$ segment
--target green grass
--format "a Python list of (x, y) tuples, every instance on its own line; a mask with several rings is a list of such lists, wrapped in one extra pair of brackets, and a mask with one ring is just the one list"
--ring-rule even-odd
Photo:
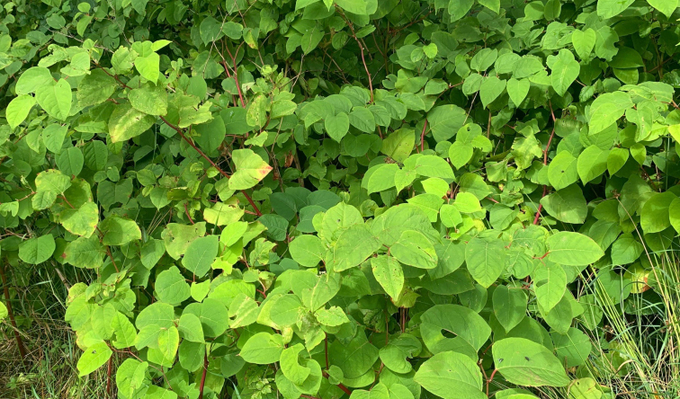
[(77, 270), (57, 271), (56, 267), (49, 273), (44, 265), (39, 267), (22, 268), (18, 267), (6, 267), (11, 288), (10, 293), (19, 330), (27, 352), (26, 360), (22, 361), (9, 320), (1, 321), (0, 336), (0, 399), (22, 399), (26, 398), (45, 399), (79, 399), (106, 398), (106, 369), (100, 370), (85, 378), (78, 378), (76, 364), (81, 352), (75, 341), (75, 334), (63, 319), (67, 294), (67, 286), (79, 281), (85, 281), (90, 277)]

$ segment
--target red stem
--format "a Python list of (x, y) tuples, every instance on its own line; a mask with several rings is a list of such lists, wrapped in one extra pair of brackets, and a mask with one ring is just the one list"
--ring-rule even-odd
[(421, 152), (425, 151), (424, 150), (424, 139), (428, 123), (427, 124), (427, 119), (425, 119), (423, 128), (421, 134)]
[(209, 364), (207, 353), (207, 352), (204, 355), (204, 368), (199, 387), (199, 395), (198, 399), (203, 399), (204, 388), (206, 379), (207, 371)]

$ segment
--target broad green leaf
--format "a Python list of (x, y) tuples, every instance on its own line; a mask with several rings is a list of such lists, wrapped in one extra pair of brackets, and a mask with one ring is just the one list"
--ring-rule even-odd
[(539, 304), (546, 312), (552, 310), (561, 300), (567, 288), (567, 276), (563, 268), (558, 264), (550, 262), (546, 262), (538, 265), (531, 274), (534, 285), (534, 291)]
[(93, 234), (90, 238), (80, 237), (68, 244), (68, 245), (64, 251), (65, 256), (64, 261), (76, 267), (92, 269), (100, 267), (103, 263), (103, 259), (106, 254), (105, 249), (101, 244), (98, 237)]
[(563, 96), (578, 76), (580, 71), (580, 64), (576, 61), (572, 52), (566, 49), (559, 50), (558, 56), (549, 56), (547, 62), (547, 63), (551, 70), (551, 80), (552, 86), (558, 95)]
[(578, 180), (577, 159), (568, 152), (566, 151), (561, 151), (555, 158), (551, 160), (548, 169), (548, 178), (552, 186), (557, 190), (561, 190), (569, 186)]
[(99, 342), (87, 348), (78, 360), (77, 367), (80, 377), (90, 374), (105, 364), (112, 355), (112, 351), (105, 342)]
[(71, 88), (68, 82), (61, 78), (58, 82), (53, 81), (36, 88), (36, 98), (38, 103), (48, 114), (56, 119), (64, 121), (68, 117), (71, 109), (72, 97)]
[(609, 151), (604, 151), (595, 145), (592, 145), (587, 148), (579, 155), (577, 163), (577, 170), (583, 184), (585, 184), (593, 180), (603, 174), (607, 168), (607, 161), (609, 157)]
[(327, 117), (324, 122), (325, 128), (331, 138), (332, 138), (339, 143), (349, 130), (350, 125), (350, 121), (348, 116), (345, 112), (341, 112), (336, 115)]
[(43, 141), (47, 149), (48, 150), (56, 154), (60, 153), (68, 130), (68, 126), (55, 123), (53, 123), (44, 128), (42, 134)]
[(129, 103), (125, 103), (116, 106), (109, 120), (108, 125), (110, 140), (114, 143), (124, 141), (139, 136), (151, 127), (156, 121), (154, 117), (141, 112), (134, 108)]
[(677, 0), (647, 0), (647, 3), (659, 11), (663, 14), (670, 19), (673, 12), (677, 9), (678, 5)]
[(566, 359), (566, 367), (575, 367), (585, 364), (591, 351), (592, 346), (590, 338), (586, 334), (575, 328), (570, 328), (568, 334), (560, 334), (556, 332), (552, 332), (551, 335), (558, 358)]
[(401, 235), (398, 241), (393, 244), (390, 248), (391, 255), (401, 263), (418, 268), (425, 269), (432, 269), (437, 266), (438, 258), (433, 245), (425, 235), (415, 230), (406, 230)]
[(528, 94), (530, 87), (530, 81), (527, 79), (521, 79), (519, 80), (513, 77), (514, 78), (509, 79), (506, 86), (506, 89), (510, 98), (517, 108), (524, 100)]
[(371, 259), (371, 266), (374, 277), (385, 291), (393, 300), (397, 300), (402, 290), (404, 283), (404, 274), (401, 266), (398, 261), (391, 257), (382, 255)]
[(500, 79), (495, 76), (490, 76), (492, 77), (487, 77), (481, 85), (479, 92), (479, 95), (483, 105), (485, 107), (496, 99), (505, 91), (506, 85), (506, 81)]
[(575, 266), (587, 265), (595, 262), (602, 257), (604, 253), (597, 243), (587, 236), (579, 233), (562, 231), (551, 235), (547, 240), (548, 252), (548, 260), (562, 265)]
[(467, 398), (482, 399), (488, 397), (482, 392), (483, 380), (482, 374), (476, 363), (468, 357), (460, 353), (450, 351), (436, 354), (434, 356), (423, 363), (414, 377), (415, 381), (428, 391), (444, 399), (462, 399)]
[(187, 283), (177, 267), (173, 266), (159, 274), (156, 279), (155, 288), (156, 294), (158, 299), (174, 306), (177, 306), (190, 297), (191, 291), (189, 284)]
[(367, 171), (362, 180), (362, 187), (366, 189), (368, 193), (380, 192), (391, 188), (395, 186), (395, 175), (400, 169), (398, 165), (391, 163), (393, 164), (379, 164), (372, 167)]
[(167, 114), (168, 101), (166, 90), (161, 86), (147, 83), (139, 88), (134, 89), (129, 92), (128, 97), (131, 106), (138, 111), (144, 114), (153, 115), (163, 115)]
[(297, 385), (302, 385), (309, 375), (312, 370), (299, 364), (299, 354), (304, 350), (304, 346), (301, 344), (297, 344), (288, 348), (284, 349), (281, 353), (280, 363), (282, 371), (287, 378)]
[(553, 353), (544, 346), (523, 338), (507, 338), (495, 342), (492, 347), (492, 351), (495, 367), (505, 379), (514, 384), (526, 386), (553, 386), (560, 387), (568, 385), (569, 381), (563, 366)]
[(587, 215), (587, 206), (586, 201), (581, 190), (576, 184), (572, 185), (556, 192), (550, 194), (542, 198), (540, 203), (545, 209), (549, 215), (562, 222), (567, 223), (579, 224), (584, 223)]
[(68, 176), (74, 177), (79, 175), (82, 170), (84, 163), (84, 157), (81, 149), (77, 147), (71, 147), (57, 155), (56, 160), (57, 165), (61, 172)]
[(632, 4), (634, 0), (597, 0), (597, 13), (601, 18), (606, 19), (611, 18), (619, 14), (624, 11)]
[(508, 287), (504, 285), (500, 285), (494, 290), (492, 299), (494, 315), (507, 333), (516, 326), (526, 317), (528, 300), (522, 289), (513, 287)]
[(584, 60), (588, 59), (594, 48), (597, 39), (596, 32), (591, 28), (589, 28), (584, 31), (580, 30), (574, 30), (571, 37), (574, 48), (580, 59)]
[(32, 67), (24, 71), (18, 79), (15, 88), (16, 95), (24, 95), (36, 92), (38, 89), (48, 85), (54, 84), (55, 81), (50, 72), (46, 67)]
[(385, 138), (382, 142), (381, 152), (394, 160), (398, 162), (404, 162), (405, 160), (411, 153), (415, 144), (415, 132), (411, 129), (398, 129)]
[(51, 257), (55, 250), (56, 246), (54, 238), (51, 234), (46, 234), (38, 237), (31, 238), (19, 244), (19, 258), (24, 262), (31, 264), (39, 264), (45, 262)]
[(371, 232), (368, 227), (362, 224), (352, 225), (341, 233), (336, 242), (332, 245), (327, 254), (326, 261), (326, 266), (336, 272), (340, 272), (357, 266), (380, 248), (380, 243)]
[(210, 270), (211, 266), (218, 254), (218, 236), (214, 235), (207, 235), (209, 236), (197, 238), (189, 244), (182, 260), (182, 265), (198, 277), (202, 277)]
[(98, 105), (110, 98), (118, 87), (118, 82), (101, 69), (95, 69), (85, 76), (78, 85), (77, 92), (78, 105), (84, 107)]
[(640, 226), (645, 234), (655, 233), (663, 231), (671, 225), (669, 214), (669, 209), (673, 201), (679, 197), (670, 191), (661, 193), (656, 193), (647, 199), (640, 212)]
[(303, 266), (308, 267), (313, 267), (317, 266), (319, 262), (323, 260), (327, 249), (324, 246), (321, 240), (317, 237), (313, 235), (302, 235), (295, 238), (289, 245), (290, 254), (293, 259)]
[(158, 80), (160, 73), (160, 69), (159, 65), (160, 61), (160, 57), (157, 53), (153, 52), (150, 54), (145, 56), (141, 56), (137, 57), (134, 61), (134, 65), (137, 70), (140, 74), (144, 78), (155, 84)]
[(245, 343), (239, 355), (247, 362), (257, 364), (269, 364), (279, 361), (284, 348), (283, 339), (281, 335), (268, 333), (264, 332), (260, 332), (249, 338)]
[(122, 218), (116, 215), (112, 215), (103, 220), (100, 224), (99, 227), (103, 235), (102, 244), (107, 245), (124, 245), (136, 240), (141, 240), (141, 233), (140, 229), (135, 221), (128, 219)]
[[(491, 329), (484, 319), (471, 309), (458, 305), (435, 305), (424, 312), (421, 316), (420, 332), (424, 343), (432, 353), (439, 353), (453, 350), (462, 353), (474, 353), (481, 348), (491, 334)], [(455, 336), (454, 338), (449, 338), (443, 335), (443, 330)]]
[(251, 150), (247, 149), (237, 150), (232, 152), (232, 157), (237, 171), (229, 178), (229, 188), (235, 190), (243, 190), (251, 188), (263, 179), (272, 169), (262, 158)]
[(5, 114), (6, 116), (7, 122), (10, 126), (13, 129), (20, 125), (27, 117), (29, 112), (36, 103), (35, 97), (28, 95), (20, 95), (13, 99), (7, 106)]
[(475, 237), (469, 241), (465, 249), (465, 258), (468, 270), (474, 279), (481, 285), (486, 288), (492, 285), (498, 278), (504, 270), (507, 256), (507, 251), (503, 242), (499, 239), (492, 239)]
[(61, 222), (66, 230), (73, 234), (89, 238), (96, 230), (99, 219), (99, 211), (97, 205), (93, 202), (87, 202), (77, 209), (65, 208), (60, 215)]

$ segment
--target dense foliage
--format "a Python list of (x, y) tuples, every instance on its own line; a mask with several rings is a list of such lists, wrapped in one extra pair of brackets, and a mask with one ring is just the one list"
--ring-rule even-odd
[[(523, 399), (544, 395), (581, 399), (614, 398), (618, 393), (601, 381), (605, 369), (628, 374), (641, 361), (622, 337), (611, 332), (609, 314), (644, 318), (654, 306), (673, 321), (676, 310), (664, 300), (671, 274), (658, 263), (659, 255), (676, 247), (680, 223), (679, 156), (680, 116), (674, 90), (679, 86), (677, 0), (433, 0), (351, 0), (107, 1), (17, 0), (4, 3), (0, 25), (0, 143), (1, 261), (10, 267), (26, 264), (93, 270), (93, 281), (70, 287), (66, 316), (83, 352), (77, 366), (82, 377), (119, 358), (113, 374), (119, 398), (237, 398), (410, 399), (422, 397)], [(672, 346), (677, 345), (676, 322), (663, 327)], [(643, 381), (644, 393), (662, 391), (661, 381)], [(606, 349), (591, 357), (593, 342)]]

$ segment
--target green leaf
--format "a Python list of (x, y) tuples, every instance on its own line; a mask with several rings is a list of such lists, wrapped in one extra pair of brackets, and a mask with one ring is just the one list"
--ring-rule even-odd
[(513, 287), (508, 287), (504, 285), (500, 285), (494, 290), (492, 298), (494, 314), (507, 333), (516, 326), (526, 317), (527, 307), (527, 297), (521, 289)]
[(507, 338), (493, 343), (492, 351), (495, 367), (505, 379), (514, 384), (526, 386), (552, 386), (561, 387), (569, 384), (569, 379), (560, 361), (544, 346), (524, 338)]
[(156, 295), (159, 300), (175, 306), (179, 305), (185, 300), (189, 298), (191, 294), (191, 290), (189, 284), (187, 283), (177, 267), (174, 266), (162, 272), (157, 276), (155, 286)]
[(157, 53), (153, 52), (150, 54), (145, 56), (141, 56), (137, 57), (134, 61), (134, 65), (137, 70), (140, 74), (144, 78), (155, 84), (157, 82), (160, 75), (160, 57)]
[(0, 322), (8, 316), (8, 310), (6, 306), (3, 302), (0, 302)]
[(374, 277), (385, 291), (392, 299), (394, 301), (396, 301), (402, 290), (404, 283), (404, 274), (401, 265), (393, 257), (382, 255), (377, 257), (371, 258), (371, 266)]
[(82, 170), (84, 162), (83, 154), (81, 149), (77, 147), (69, 147), (66, 151), (62, 151), (56, 158), (56, 162), (58, 167), (65, 175), (75, 177), (79, 175)]
[(304, 346), (301, 344), (297, 344), (283, 350), (281, 354), (280, 363), (281, 369), (285, 376), (296, 385), (302, 385), (310, 374), (311, 370), (307, 367), (301, 366), (298, 359), (301, 352), (304, 350)]
[(539, 304), (544, 310), (548, 312), (554, 308), (562, 299), (566, 290), (567, 282), (567, 276), (563, 268), (558, 264), (550, 262), (546, 262), (538, 265), (531, 274), (532, 279), (534, 283), (534, 291)]
[(436, 354), (434, 356), (423, 363), (413, 378), (419, 384), (428, 391), (444, 399), (463, 399), (467, 398), (482, 399), (488, 397), (482, 392), (483, 380), (482, 374), (476, 363), (466, 355), (450, 351)]
[(64, 252), (65, 257), (64, 261), (76, 267), (92, 269), (100, 267), (103, 263), (103, 258), (106, 253), (97, 236), (93, 235), (89, 238), (81, 237), (69, 243)]
[(80, 357), (77, 363), (77, 368), (79, 372), (79, 378), (89, 374), (90, 374), (105, 364), (112, 355), (112, 351), (105, 342), (100, 342), (88, 347)]
[(607, 161), (609, 157), (609, 151), (603, 151), (597, 145), (592, 145), (587, 148), (579, 155), (577, 163), (577, 169), (579, 177), (584, 185), (603, 174), (607, 168)]
[(495, 76), (491, 76), (486, 78), (481, 85), (479, 92), (480, 98), (484, 107), (486, 107), (492, 102), (498, 98), (505, 90), (506, 86), (506, 81), (500, 79)]
[(405, 160), (411, 153), (415, 144), (415, 132), (411, 129), (398, 129), (385, 138), (382, 142), (381, 152), (396, 161), (403, 163)]
[(219, 39), (222, 35), (222, 23), (218, 21), (211, 16), (207, 16), (201, 23), (199, 27), (199, 31), (201, 39), (205, 45), (206, 45)]
[(597, 39), (596, 32), (591, 28), (589, 28), (584, 31), (580, 30), (573, 30), (571, 38), (574, 49), (578, 55), (582, 60), (588, 59), (594, 48)]
[(554, 234), (549, 237), (547, 241), (548, 251), (548, 260), (562, 265), (575, 266), (581, 266), (593, 263), (600, 259), (605, 254), (598, 244), (589, 237), (579, 233), (562, 231)]
[(197, 238), (189, 244), (182, 260), (182, 265), (198, 277), (203, 277), (211, 268), (211, 266), (218, 254), (218, 236), (214, 235), (209, 235), (209, 236)]
[(28, 95), (20, 95), (13, 99), (7, 106), (5, 114), (6, 116), (7, 122), (13, 130), (25, 120), (33, 106), (35, 105), (36, 101), (35, 97)]
[(264, 178), (272, 169), (262, 158), (251, 150), (246, 149), (232, 151), (232, 157), (237, 171), (229, 178), (229, 188), (235, 190), (243, 190), (248, 189), (254, 186)]
[(554, 89), (558, 95), (563, 96), (571, 85), (579, 75), (580, 69), (580, 64), (576, 61), (572, 52), (566, 49), (559, 50), (558, 56), (549, 56), (547, 62), (547, 63), (551, 70), (551, 82)]
[(39, 264), (44, 262), (50, 258), (54, 252), (56, 248), (54, 237), (49, 234), (38, 237), (31, 238), (19, 244), (19, 258), (24, 262), (31, 264)]
[(67, 208), (63, 210), (60, 216), (62, 224), (66, 230), (73, 234), (89, 238), (95, 232), (99, 219), (99, 211), (97, 205), (93, 202), (87, 202), (76, 209)]
[[(60, 153), (68, 130), (68, 126), (55, 123), (46, 126), (43, 130), (42, 135), (45, 146), (48, 150), (56, 154)], [(108, 150), (107, 153), (108, 156)]]
[(246, 362), (257, 364), (269, 364), (279, 361), (284, 348), (283, 339), (281, 335), (273, 334), (261, 332), (254, 335), (247, 340), (241, 350), (240, 355)]
[(341, 112), (336, 115), (327, 117), (324, 122), (325, 128), (331, 138), (338, 142), (340, 142), (344, 136), (348, 133), (350, 125), (350, 121), (348, 116), (345, 112)]
[(504, 270), (507, 256), (507, 251), (503, 242), (499, 239), (482, 238), (476, 237), (469, 241), (465, 249), (465, 258), (468, 270), (474, 279), (481, 285), (486, 288), (492, 285), (498, 278)]
[(398, 165), (391, 163), (393, 164), (380, 164), (372, 166), (366, 173), (362, 181), (362, 187), (366, 189), (369, 194), (371, 193), (385, 191), (395, 186), (395, 175), (400, 169)]
[[(423, 341), (429, 350), (433, 353), (439, 353), (453, 350), (462, 353), (476, 353), (491, 335), (491, 329), (484, 319), (471, 309), (458, 305), (447, 304), (432, 306), (421, 315), (421, 321), (420, 330)], [(443, 335), (443, 331), (453, 334), (454, 338), (449, 338)]]
[(141, 231), (136, 222), (131, 220), (112, 215), (103, 220), (100, 224), (99, 227), (103, 235), (102, 242), (103, 245), (124, 245), (136, 240), (141, 240)]
[(630, 154), (628, 149), (622, 148), (612, 148), (609, 152), (607, 159), (607, 169), (610, 175), (613, 175), (620, 170), (625, 164), (628, 159)]
[(527, 79), (521, 79), (519, 80), (513, 77), (514, 78), (509, 79), (507, 83), (506, 89), (510, 98), (517, 108), (524, 100), (528, 94), (530, 87), (530, 81)]
[(586, 201), (580, 188), (575, 184), (568, 187), (543, 197), (540, 202), (548, 213), (551, 216), (565, 223), (570, 223), (579, 224), (584, 223), (587, 215), (587, 206)]
[(660, 232), (671, 226), (669, 211), (672, 202), (679, 197), (672, 192), (668, 191), (661, 193), (656, 193), (649, 197), (640, 210), (640, 226), (645, 234), (655, 233)]
[(77, 95), (78, 105), (82, 107), (92, 106), (100, 104), (110, 98), (118, 87), (118, 82), (101, 69), (94, 69), (79, 82), (77, 90)]
[(168, 98), (166, 90), (161, 86), (147, 83), (138, 88), (131, 90), (128, 94), (128, 98), (132, 107), (141, 113), (151, 115), (166, 115), (168, 106)]
[(326, 261), (326, 266), (331, 268), (334, 272), (340, 272), (358, 266), (371, 255), (380, 248), (380, 243), (373, 235), (367, 226), (361, 224), (351, 226), (340, 234), (334, 246), (331, 247), (327, 254)]
[(108, 122), (109, 134), (111, 142), (114, 143), (125, 141), (140, 135), (154, 125), (155, 121), (154, 117), (141, 112), (134, 108), (128, 102), (115, 107)]
[(367, 15), (367, 3), (363, 0), (335, 0), (335, 2), (339, 7), (348, 12), (359, 15)]
[(59, 120), (65, 120), (69, 115), (71, 108), (72, 95), (69, 83), (65, 79), (61, 79), (57, 82), (52, 81), (37, 88), (36, 91), (36, 98), (39, 105), (51, 116)]
[(461, 1), (457, 0), (450, 0), (448, 4), (448, 11), (451, 16), (451, 22), (457, 21), (465, 16), (470, 10), (474, 4), (474, 0), (463, 0)]
[(423, 269), (432, 269), (436, 267), (438, 262), (438, 258), (433, 245), (423, 233), (415, 230), (406, 230), (401, 235), (398, 241), (390, 247), (390, 251), (393, 257), (403, 264)]
[(15, 88), (16, 95), (24, 95), (36, 92), (40, 88), (54, 83), (55, 81), (50, 72), (46, 67), (32, 67), (23, 72), (17, 81)]
[(632, 4), (634, 0), (598, 0), (597, 5), (597, 15), (604, 19), (608, 19), (613, 17), (623, 12)]
[(552, 186), (557, 190), (561, 190), (569, 186), (578, 180), (577, 163), (577, 159), (567, 151), (561, 151), (550, 163), (548, 169), (548, 178)]
[(307, 267), (316, 267), (320, 261), (324, 259), (327, 250), (320, 239), (316, 236), (312, 235), (302, 235), (297, 237), (289, 244), (289, 248), (292, 258), (301, 265)]
[(590, 107), (588, 114), (589, 120), (590, 134), (595, 134), (614, 124), (625, 112), (625, 111), (633, 106), (633, 104), (628, 94), (621, 92), (616, 92), (612, 93), (606, 93), (599, 96), (594, 100)]
[(678, 0), (647, 0), (648, 4), (656, 9), (666, 16), (666, 17), (670, 19), (673, 12), (677, 9), (678, 5)]

